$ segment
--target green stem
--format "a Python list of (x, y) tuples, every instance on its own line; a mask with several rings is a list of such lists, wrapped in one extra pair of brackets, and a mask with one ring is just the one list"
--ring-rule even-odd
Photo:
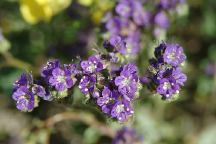
[(22, 69), (26, 71), (33, 71), (33, 73), (35, 72), (33, 66), (32, 68), (31, 64), (25, 62), (18, 59), (14, 57), (8, 52), (3, 52), (5, 53), (2, 53), (3, 58), (4, 56), (5, 62), (6, 63), (1, 64), (1, 67), (7, 66), (11, 66), (17, 68)]

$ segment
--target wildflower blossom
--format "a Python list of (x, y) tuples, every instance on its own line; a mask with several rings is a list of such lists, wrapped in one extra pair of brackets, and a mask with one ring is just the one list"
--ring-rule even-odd
[(83, 61), (81, 62), (81, 66), (84, 72), (85, 73), (90, 74), (101, 71), (104, 67), (104, 66), (101, 59), (99, 55), (94, 55), (96, 56), (91, 56), (87, 61)]
[(170, 23), (168, 18), (166, 14), (164, 13), (166, 12), (158, 12), (155, 17), (154, 20), (155, 24), (159, 27), (166, 29), (169, 27)]
[(126, 127), (125, 127), (121, 128), (121, 129), (117, 131), (116, 135), (113, 140), (112, 143), (113, 144), (141, 144), (143, 140), (141, 136), (137, 134), (137, 133), (134, 129)]
[(45, 79), (46, 83), (50, 85), (51, 87), (55, 87), (55, 90), (60, 91), (66, 91), (70, 88), (76, 83), (76, 79), (75, 77), (77, 73), (79, 73), (77, 69), (76, 70), (76, 65), (71, 64), (62, 66), (61, 65), (59, 61), (60, 60), (49, 60), (46, 65), (42, 67), (41, 72), (41, 76)]
[(126, 54), (126, 44), (122, 39), (120, 36), (113, 36), (109, 39), (109, 43), (111, 47), (107, 47), (110, 48), (114, 49), (113, 50), (113, 52), (118, 52), (122, 54)]
[(139, 0), (137, 1), (133, 1), (133, 12), (132, 16), (134, 23), (138, 25), (139, 26), (148, 26), (150, 23), (151, 13), (144, 9), (142, 4)]
[(127, 18), (131, 16), (132, 12), (132, 5), (131, 1), (125, 0), (121, 0), (117, 5), (115, 9), (116, 10), (116, 14), (117, 13), (121, 16)]
[(162, 95), (166, 97), (166, 98), (170, 98), (173, 94), (179, 93), (179, 89), (180, 89), (179, 85), (177, 84), (175, 79), (171, 77), (170, 78), (166, 78), (160, 79), (159, 84), (157, 88), (157, 92)]
[(17, 109), (21, 110), (22, 111), (31, 111), (37, 106), (36, 102), (37, 102), (36, 98), (32, 92), (28, 90), (30, 89), (26, 88), (28, 87), (22, 86), (16, 90), (13, 94), (12, 96), (15, 101), (16, 101)]
[(166, 45), (165, 51), (163, 56), (164, 62), (165, 62), (173, 66), (177, 66), (181, 64), (181, 63), (185, 61), (186, 57), (184, 53), (183, 52), (183, 48), (177, 44), (170, 44)]
[(52, 75), (49, 80), (49, 83), (51, 86), (55, 86), (55, 89), (58, 91), (63, 91), (70, 88), (74, 85), (74, 82), (70, 74), (68, 74), (63, 70), (59, 68), (55, 68), (52, 72)]
[(109, 115), (113, 118), (116, 118), (118, 121), (123, 122), (127, 121), (134, 113), (133, 109), (131, 105), (131, 102), (124, 98), (123, 95), (116, 90), (111, 90), (107, 87), (104, 87), (103, 91), (102, 92), (102, 96), (97, 98), (97, 103), (101, 108), (103, 112)]
[(96, 75), (84, 75), (81, 79), (79, 85), (79, 87), (82, 93), (85, 94), (93, 93), (94, 89), (95, 89), (96, 79)]
[(136, 66), (132, 64), (129, 64), (124, 66), (122, 72), (121, 70), (120, 76), (116, 77), (115, 80), (115, 85), (118, 86), (118, 91), (123, 95), (127, 97), (130, 102), (130, 99), (133, 99), (134, 96), (138, 88), (137, 89), (138, 81), (137, 70)]
[(46, 65), (44, 65), (41, 69), (41, 76), (48, 82), (50, 77), (52, 76), (52, 72), (55, 68), (59, 68), (60, 66), (60, 61), (58, 60), (49, 60)]
[(119, 122), (124, 122), (130, 118), (128, 117), (131, 117), (134, 113), (133, 108), (132, 110), (131, 103), (129, 101), (122, 99), (124, 100), (118, 101), (116, 101), (116, 102), (113, 106), (111, 110), (111, 115), (113, 118), (117, 118), (117, 120), (121, 121)]
[(186, 57), (183, 51), (183, 48), (177, 44), (175, 44), (161, 43), (155, 50), (154, 54), (155, 54), (156, 59), (151, 59), (149, 69), (149, 73), (150, 73), (148, 77), (152, 80), (150, 81), (146, 81), (151, 84), (149, 85), (154, 85), (153, 89), (155, 89), (164, 99), (168, 99), (172, 98), (173, 95), (179, 94), (180, 88), (180, 87), (184, 85), (184, 84), (187, 79), (186, 75), (182, 72), (180, 65), (185, 61)]
[(33, 78), (31, 74), (22, 74), (14, 84), (13, 92), (12, 97), (16, 102), (17, 108), (22, 111), (31, 111), (36, 107), (37, 107), (39, 100), (38, 102), (38, 97), (40, 97), (44, 99), (47, 99), (47, 94), (44, 87), (40, 85), (34, 84), (33, 82)]

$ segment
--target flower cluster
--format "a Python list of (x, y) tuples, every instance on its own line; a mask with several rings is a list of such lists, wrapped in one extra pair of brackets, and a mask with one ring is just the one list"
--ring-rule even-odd
[(51, 60), (47, 62), (47, 64), (42, 68), (41, 73), (41, 75), (42, 77), (49, 87), (49, 89), (53, 98), (62, 98), (67, 96), (68, 95), (68, 91), (76, 82), (76, 74), (78, 74), (78, 71), (75, 64), (70, 64), (68, 65), (66, 64), (63, 66), (62, 67), (59, 61), (60, 60)]
[[(115, 8), (115, 12), (114, 14), (108, 13), (105, 19), (106, 24), (105, 26), (108, 31), (109, 35), (110, 40), (111, 39), (118, 36), (118, 42), (120, 39), (126, 43), (125, 47), (121, 47), (116, 51), (123, 55), (129, 58), (136, 55), (141, 47), (141, 31), (145, 29), (145, 30), (149, 31), (153, 30), (152, 35), (153, 33), (154, 37), (159, 38), (163, 36), (166, 32), (170, 25), (169, 14), (171, 12), (177, 11), (177, 6), (185, 3), (185, 0), (162, 0), (155, 2), (146, 2), (148, 1), (143, 2), (140, 0), (119, 0)], [(152, 9), (148, 9), (148, 7), (152, 7)]]
[(144, 26), (148, 25), (149, 19), (149, 14), (145, 11), (144, 10), (141, 2), (136, 0), (120, 0), (116, 6), (115, 8), (116, 16), (112, 15), (113, 14), (108, 14), (106, 22), (106, 29), (108, 30), (110, 37), (117, 36), (121, 37), (123, 41), (128, 44), (123, 48), (125, 49), (118, 49), (121, 51), (117, 51), (120, 53), (127, 56), (136, 55), (141, 46), (140, 45), (140, 26)]
[(86, 95), (95, 97), (95, 98), (99, 97), (99, 90), (97, 86), (104, 80), (104, 78), (101, 73), (105, 68), (105, 65), (103, 60), (102, 60), (100, 55), (92, 55), (88, 60), (82, 61), (81, 62), (81, 66), (83, 75), (80, 81), (79, 86), (80, 89), (82, 93)]
[[(68, 96), (71, 91), (73, 86), (77, 83), (80, 90), (88, 99), (94, 101), (97, 106), (102, 110), (102, 112), (115, 119), (121, 122), (127, 121), (133, 114), (134, 112), (132, 105), (133, 100), (138, 96), (138, 92), (140, 88), (140, 84), (137, 72), (137, 67), (133, 64), (126, 64), (122, 66), (116, 66), (114, 70), (112, 65), (116, 63), (110, 52), (106, 54), (97, 54), (90, 57), (86, 60), (82, 60), (79, 64), (67, 64), (61, 65), (59, 60), (51, 60), (47, 62), (47, 64), (42, 67), (41, 72), (41, 82), (44, 86), (37, 85), (33, 84), (32, 77), (28, 78), (27, 79), (27, 75), (22, 75), (20, 79), (14, 83), (15, 87), (14, 89), (13, 97), (17, 102), (18, 109), (26, 111), (32, 110), (36, 105), (36, 100), (37, 96), (44, 98), (45, 100), (60, 99)], [(20, 101), (24, 99), (32, 106), (26, 110), (26, 108), (19, 108), (23, 105)], [(26, 87), (20, 89), (18, 87)]]
[(149, 73), (147, 82), (152, 90), (156, 90), (162, 97), (164, 99), (169, 99), (174, 97), (172, 96), (176, 96), (179, 94), (180, 88), (180, 87), (184, 85), (184, 84), (187, 79), (186, 75), (183, 73), (180, 66), (186, 59), (186, 57), (183, 51), (183, 49), (180, 45), (176, 44), (161, 43), (155, 50), (154, 55), (155, 53), (155, 58), (154, 58), (150, 60)]
[(137, 73), (137, 69), (135, 65), (133, 64), (128, 64), (121, 67), (117, 71), (113, 71), (109, 79), (109, 82), (103, 87), (101, 95), (97, 99), (97, 103), (101, 108), (101, 110), (105, 113), (109, 115), (113, 118), (115, 118), (122, 122), (126, 121), (133, 115), (134, 111), (132, 107), (132, 103), (138, 94), (139, 88), (139, 81)]
[(115, 137), (112, 142), (112, 144), (142, 144), (143, 138), (139, 135), (138, 135), (134, 129), (126, 127), (124, 127), (118, 131), (117, 132), (116, 136)]
[(40, 97), (45, 100), (49, 100), (49, 93), (47, 93), (44, 87), (40, 85), (36, 84), (33, 83), (33, 78), (31, 74), (25, 74), (25, 73), (21, 75), (19, 79), (15, 81), (14, 85), (12, 98), (16, 101), (17, 109), (21, 110), (22, 111), (32, 111), (36, 106), (37, 108), (39, 100), (38, 97)]
[[(138, 75), (138, 69), (136, 65), (132, 63), (123, 64), (119, 64), (117, 59), (113, 53), (108, 51), (107, 53), (101, 54), (96, 54), (91, 56), (86, 60), (82, 60), (77, 64), (67, 64), (61, 65), (60, 60), (51, 60), (47, 62), (47, 64), (42, 67), (41, 72), (40, 84), (33, 84), (33, 78), (31, 74), (23, 74), (14, 84), (13, 99), (17, 101), (17, 108), (23, 111), (30, 111), (38, 105), (38, 96), (46, 100), (56, 100), (61, 99), (70, 95), (73, 87), (77, 84), (79, 89), (89, 100), (94, 102), (101, 110), (105, 114), (114, 119), (116, 119), (120, 122), (126, 122), (134, 115), (133, 104), (134, 100), (139, 96), (139, 91), (141, 88), (141, 81)], [(161, 43), (155, 50), (155, 59), (150, 60), (151, 65), (149, 70), (150, 72), (147, 80), (156, 87), (157, 93), (161, 94), (166, 99), (179, 92), (181, 86), (183, 86), (187, 76), (181, 72), (180, 65), (186, 60), (182, 47), (176, 44), (171, 44)], [(114, 37), (104, 43), (105, 48), (117, 50), (125, 46), (125, 44), (120, 37)]]
[(134, 112), (131, 105), (132, 100), (134, 100), (136, 95), (138, 91), (139, 80), (137, 74), (137, 70), (136, 66), (132, 64), (128, 64), (123, 66), (116, 70), (107, 69), (105, 65), (106, 61), (102, 59), (100, 55), (94, 55), (87, 60), (80, 63), (83, 73), (83, 75), (80, 81), (79, 86), (81, 92), (94, 101), (101, 109), (105, 113), (113, 118), (115, 118), (122, 122), (126, 121), (129, 117), (133, 115)]
[(155, 8), (156, 8), (152, 14), (152, 18), (151, 18), (154, 25), (154, 28), (153, 33), (155, 37), (159, 37), (165, 33), (166, 33), (167, 29), (170, 27), (171, 23), (169, 19), (170, 13), (178, 12), (177, 11), (177, 7), (186, 3), (186, 0), (160, 0), (159, 2), (155, 4)]

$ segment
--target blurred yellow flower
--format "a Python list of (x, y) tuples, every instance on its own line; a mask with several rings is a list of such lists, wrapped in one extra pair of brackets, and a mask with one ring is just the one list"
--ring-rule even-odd
[(98, 24), (102, 21), (101, 20), (107, 11), (109, 11), (113, 6), (113, 4), (114, 2), (110, 0), (94, 0), (95, 2), (95, 7), (92, 11), (92, 21), (93, 19), (94, 23)]
[(90, 7), (91, 17), (92, 21), (96, 24), (98, 24), (102, 21), (101, 20), (106, 12), (112, 8), (113, 6), (114, 1), (110, 0), (77, 0), (77, 2), (81, 5)]
[(72, 0), (20, 0), (20, 10), (23, 17), (27, 22), (31, 24), (35, 24), (39, 22), (40, 21), (44, 21), (48, 22), (52, 17), (53, 16), (64, 9), (69, 6)]
[(89, 6), (96, 0), (78, 0), (78, 4), (79, 3), (84, 6)]

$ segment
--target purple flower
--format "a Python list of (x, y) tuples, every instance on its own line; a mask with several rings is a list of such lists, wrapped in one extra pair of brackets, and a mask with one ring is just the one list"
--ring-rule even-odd
[(103, 91), (102, 92), (102, 97), (100, 97), (97, 99), (97, 103), (100, 107), (101, 106), (108, 104), (108, 101), (109, 103), (111, 96), (112, 98), (112, 93), (108, 87), (104, 87)]
[(164, 13), (166, 12), (161, 12), (157, 13), (154, 19), (155, 24), (162, 28), (167, 29), (169, 26), (170, 25), (169, 20), (166, 14)]
[(44, 87), (40, 85), (34, 84), (31, 89), (32, 93), (36, 96), (38, 96), (44, 100), (49, 101), (51, 101), (53, 98), (49, 91), (44, 88)]
[(81, 66), (84, 72), (84, 73), (89, 74), (95, 73), (100, 71), (104, 69), (104, 66), (101, 59), (99, 55), (93, 55), (95, 56), (91, 56), (88, 60), (84, 61), (81, 62)]
[(64, 64), (64, 68), (66, 73), (69, 75), (76, 76), (77, 74), (81, 74), (82, 73), (79, 69), (78, 71), (78, 65), (74, 64)]
[(46, 65), (42, 67), (41, 71), (41, 75), (48, 83), (50, 76), (52, 76), (52, 72), (55, 68), (59, 68), (60, 66), (60, 61), (58, 60), (49, 60)]
[(138, 135), (134, 129), (126, 127), (123, 127), (123, 128), (117, 131), (116, 135), (113, 140), (112, 143), (113, 144), (141, 144), (143, 140), (141, 136)]
[(82, 93), (85, 94), (93, 93), (95, 89), (96, 79), (96, 75), (84, 75), (80, 81), (79, 86), (78, 86)]
[(132, 33), (125, 39), (126, 45), (126, 52), (129, 56), (134, 55), (136, 55), (140, 49), (141, 46), (140, 41), (140, 35), (139, 31), (135, 31), (137, 32)]
[(168, 9), (166, 8), (170, 8), (171, 2), (171, 0), (160, 0), (160, 1), (159, 5), (163, 8)]
[(113, 36), (118, 35), (126, 37), (130, 32), (135, 30), (136, 29), (136, 25), (135, 27), (134, 23), (127, 19), (123, 17), (114, 16), (116, 17), (112, 17), (107, 21), (106, 26), (106, 28), (110, 34), (110, 36)]
[(166, 44), (166, 48), (163, 56), (164, 62), (165, 62), (173, 66), (177, 66), (184, 62), (186, 58), (186, 57), (183, 51), (183, 48), (177, 44)]
[(68, 76), (65, 71), (60, 68), (56, 68), (52, 71), (52, 75), (49, 79), (49, 84), (53, 86), (54, 86), (57, 91), (63, 91), (68, 89), (72, 87), (75, 83), (70, 74)]
[(109, 41), (112, 46), (113, 47), (109, 47), (110, 45), (107, 47), (107, 45), (104, 47), (109, 48), (108, 50), (110, 53), (110, 49), (113, 49), (112, 53), (113, 52), (118, 52), (128, 57), (132, 55), (136, 55), (140, 48), (140, 31), (139, 26), (143, 26), (148, 25), (149, 19), (150, 21), (150, 17), (149, 13), (143, 10), (142, 4), (140, 1), (126, 0), (120, 0), (117, 6), (116, 7), (116, 11), (118, 15), (118, 16), (111, 17), (106, 23), (106, 27), (110, 34), (110, 39)]
[(13, 99), (17, 101), (17, 108), (23, 111), (29, 111), (33, 109), (35, 107), (31, 108), (30, 108), (32, 103), (34, 102), (35, 106), (36, 106), (35, 98), (36, 100), (38, 96), (46, 100), (52, 99), (50, 97), (48, 98), (48, 94), (43, 86), (36, 84), (33, 83), (33, 78), (32, 74), (23, 73), (18, 79), (18, 80), (15, 81), (13, 85)]
[(102, 92), (102, 96), (100, 97), (98, 97), (97, 102), (98, 106), (100, 106), (103, 112), (107, 114), (109, 114), (113, 105), (114, 100), (113, 96), (113, 92), (107, 87), (104, 87), (103, 91)]
[(123, 17), (127, 18), (131, 16), (132, 12), (132, 8), (131, 1), (129, 0), (121, 0), (119, 4), (117, 5), (115, 11), (116, 9), (116, 13)]
[(110, 33), (112, 35), (119, 35), (121, 31), (122, 23), (122, 22), (121, 18), (116, 16), (117, 17), (114, 17), (108, 20), (106, 24), (106, 28)]
[(128, 118), (132, 116), (134, 112), (129, 101), (125, 100), (120, 100), (122, 101), (116, 101), (111, 110), (111, 116), (121, 122), (126, 122), (124, 121), (128, 120)]
[(139, 2), (141, 1), (134, 1), (133, 4), (133, 11), (134, 9), (133, 14), (132, 18), (133, 16), (133, 21), (139, 26), (148, 26), (150, 22), (151, 15), (150, 12), (145, 11), (142, 5), (143, 4)]
[(124, 66), (122, 72), (121, 70), (120, 76), (119, 76), (115, 78), (115, 85), (118, 86), (118, 91), (129, 101), (134, 98), (136, 92), (138, 88), (137, 89), (138, 85), (138, 77), (136, 73), (137, 73), (137, 67), (135, 65), (131, 64), (128, 64)]
[(186, 83), (187, 77), (183, 72), (182, 72), (180, 68), (175, 68), (174, 70), (173, 68), (172, 75), (173, 77), (176, 81), (176, 83), (182, 86), (184, 86), (185, 81)]
[(117, 63), (119, 59), (118, 58), (115, 54), (116, 53), (110, 53), (108, 54), (109, 58), (109, 61), (112, 63)]
[(33, 84), (33, 78), (31, 74), (28, 74), (24, 73), (14, 82), (13, 86), (13, 88), (14, 86), (13, 91), (16, 91), (19, 87), (24, 86), (28, 87), (28, 86)]
[(175, 94), (179, 93), (180, 88), (178, 84), (177, 84), (175, 79), (172, 77), (168, 78), (164, 78), (159, 81), (159, 86), (157, 88), (157, 92), (166, 98), (170, 98), (173, 94)]
[(34, 84), (31, 91), (33, 92), (33, 94), (38, 96), (42, 98), (43, 98), (47, 95), (46, 94), (45, 88), (39, 85)]
[(100, 106), (102, 111), (107, 114), (121, 122), (124, 122), (133, 115), (134, 112), (131, 106), (131, 102), (126, 100), (124, 96), (116, 90), (111, 90), (110, 88), (106, 87), (104, 87), (103, 91), (101, 96), (97, 98), (97, 102), (98, 106)]
[(17, 109), (21, 110), (22, 111), (32, 111), (37, 105), (37, 97), (35, 97), (33, 93), (26, 87), (24, 86), (19, 87), (13, 94), (12, 97), (16, 102)]
[(125, 43), (120, 36), (112, 36), (111, 38), (110, 36), (109, 42), (110, 44), (115, 50), (116, 51), (122, 54), (126, 54), (126, 44)]

